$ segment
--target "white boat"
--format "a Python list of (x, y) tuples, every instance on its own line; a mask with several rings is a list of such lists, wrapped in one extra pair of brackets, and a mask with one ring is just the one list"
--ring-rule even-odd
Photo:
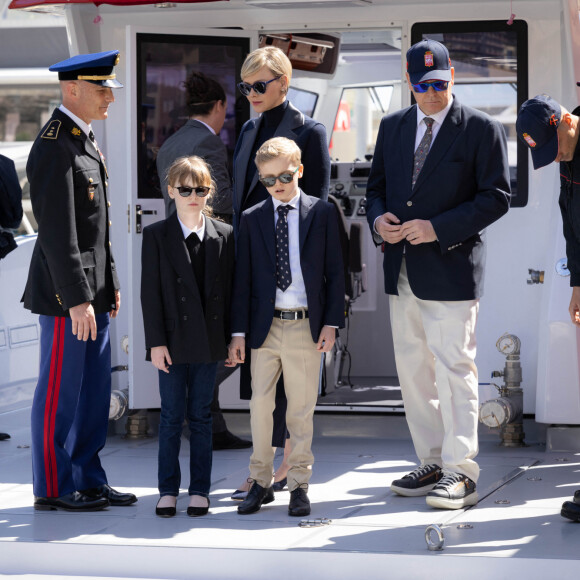
[[(472, 578), (521, 576), (541, 578), (578, 569), (578, 527), (559, 516), (560, 505), (580, 487), (580, 402), (579, 335), (566, 310), (570, 296), (558, 198), (559, 178), (555, 163), (535, 173), (513, 130), (517, 107), (527, 98), (544, 91), (572, 110), (577, 105), (580, 74), (580, 20), (577, 0), (479, 1), (329, 0), (232, 0), (132, 6), (79, 4), (57, 5), (66, 18), (71, 54), (121, 49), (117, 75), (124, 83), (105, 123), (95, 123), (97, 138), (106, 155), (111, 181), (112, 240), (123, 293), (122, 311), (112, 325), (114, 413), (122, 418), (113, 424), (104, 459), (112, 485), (133, 490), (141, 497), (137, 507), (111, 509), (95, 515), (33, 513), (27, 408), (34, 388), (39, 335), (37, 321), (19, 305), (34, 237), (23, 238), (18, 249), (0, 264), (0, 430), (12, 432), (12, 441), (0, 445), (0, 573), (95, 577), (204, 578), (289, 577), (295, 564), (305, 578), (425, 578), (447, 572), (468, 573)], [(353, 302), (348, 331), (342, 332), (343, 350), (327, 363), (325, 395), (319, 399), (312, 494), (314, 519), (332, 519), (326, 526), (299, 528), (284, 510), (287, 494), (252, 518), (238, 517), (228, 495), (243, 480), (249, 454), (240, 451), (214, 453), (212, 516), (194, 524), (186, 517), (161, 522), (152, 514), (156, 498), (155, 479), (157, 380), (151, 364), (146, 364), (139, 298), (141, 227), (163, 217), (163, 205), (148, 169), (159, 145), (180, 119), (180, 82), (194, 66), (210, 72), (224, 84), (230, 105), (222, 138), (233, 150), (237, 128), (249, 112), (236, 104), (235, 84), (243, 56), (261, 43), (280, 43), (293, 53), (292, 99), (327, 126), (334, 163), (331, 190), (343, 208), (347, 225), (361, 224), (365, 291)], [(382, 288), (382, 257), (371, 241), (364, 213), (366, 178), (380, 116), (411, 104), (403, 81), (406, 49), (423, 35), (443, 40), (450, 49), (457, 82), (454, 91), (464, 103), (481, 108), (505, 123), (515, 196), (508, 214), (489, 228), (485, 294), (481, 302), (477, 336), (481, 402), (492, 400), (482, 413), (480, 502), (476, 508), (452, 513), (431, 510), (420, 500), (397, 498), (388, 489), (391, 480), (408, 471), (415, 459), (402, 412), (388, 318), (388, 304)], [(222, 389), (222, 406), (241, 434), (249, 434), (247, 403), (238, 399), (235, 374)], [(522, 371), (523, 404), (514, 391), (506, 391), (508, 401), (499, 400), (491, 374), (520, 362)], [(424, 533), (430, 524), (440, 524), (445, 549), (429, 552)], [(122, 439), (123, 431), (147, 420), (150, 438)], [(509, 424), (503, 424), (502, 438), (488, 426), (508, 420), (510, 414), (525, 418), (515, 436)], [(430, 528), (429, 543), (438, 543), (438, 529)], [(516, 447), (523, 437), (529, 447)]]

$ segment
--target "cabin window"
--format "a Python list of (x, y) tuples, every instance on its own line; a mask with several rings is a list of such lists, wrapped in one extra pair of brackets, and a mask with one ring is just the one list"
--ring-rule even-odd
[(392, 85), (376, 86), (349, 88), (343, 90), (334, 124), (329, 150), (331, 158), (349, 162), (357, 160), (362, 161), (371, 159), (374, 152), (380, 122), (382, 118), (389, 110), (393, 95), (394, 89)]
[(528, 97), (527, 24), (523, 21), (516, 21), (510, 26), (504, 21), (417, 23), (412, 28), (411, 40), (413, 44), (426, 37), (440, 41), (448, 48), (452, 64), (455, 69), (455, 81), (453, 92), (461, 102), (485, 112), (502, 123), (507, 136), (512, 194), (511, 207), (524, 207), (528, 202), (528, 149), (517, 139), (515, 124), (518, 108)]
[(227, 100), (226, 118), (220, 137), (226, 146), (231, 160), (239, 132), (243, 124), (249, 117), (249, 103), (245, 97), (240, 98), (236, 88), (244, 58), (249, 51), (249, 42), (248, 38), (175, 35), (137, 34), (137, 61), (139, 65), (137, 73), (137, 102), (138, 198), (162, 198), (156, 166), (157, 153), (166, 139), (180, 128), (188, 119), (184, 82), (193, 70), (207, 74), (223, 86)]

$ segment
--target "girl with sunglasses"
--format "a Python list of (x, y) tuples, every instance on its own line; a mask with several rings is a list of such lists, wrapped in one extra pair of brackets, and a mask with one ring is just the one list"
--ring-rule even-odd
[(208, 166), (199, 156), (179, 157), (171, 166), (167, 174), (167, 189), (169, 197), (174, 200), (176, 209), (167, 219), (148, 226), (143, 231), (141, 297), (148, 360), (158, 369), (161, 410), (159, 433), (158, 481), (160, 498), (156, 507), (156, 516), (171, 517), (175, 515), (181, 480), (179, 456), (183, 420), (187, 418), (190, 434), (190, 475), (188, 492), (190, 499), (186, 514), (193, 517), (206, 515), (208, 511), (212, 460), (212, 428), (211, 411), (217, 363), (227, 358), (227, 345), (230, 339), (229, 328), (232, 271), (234, 262), (233, 227), (211, 217), (212, 213), (208, 203), (216, 189)]
[[(251, 119), (243, 126), (234, 151), (233, 165), (234, 180), (233, 187), (234, 231), (238, 230), (242, 212), (271, 196), (261, 181), (254, 160), (259, 148), (269, 139), (275, 137), (285, 137), (295, 141), (302, 152), (304, 175), (299, 181), (299, 186), (306, 194), (326, 200), (328, 196), (330, 173), (330, 162), (325, 126), (303, 114), (286, 99), (292, 75), (292, 66), (290, 60), (279, 48), (269, 46), (256, 49), (247, 56), (242, 66), (241, 75), (242, 82), (237, 85), (240, 93), (247, 98), (258, 117)], [(290, 450), (287, 444), (286, 413), (286, 402), (282, 377), (278, 383), (274, 415), (273, 446), (285, 449), (283, 463), (275, 473), (274, 490), (279, 491), (285, 488), (288, 468), (286, 460)], [(248, 355), (246, 363), (241, 366), (240, 396), (244, 399), (251, 399), (250, 361)], [(250, 486), (250, 482), (246, 482), (233, 493), (232, 499), (243, 500)]]

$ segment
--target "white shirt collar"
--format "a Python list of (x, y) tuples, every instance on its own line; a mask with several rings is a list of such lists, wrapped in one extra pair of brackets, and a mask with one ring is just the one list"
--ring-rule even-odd
[(277, 211), (277, 208), (281, 205), (288, 205), (292, 207), (293, 209), (297, 209), (298, 207), (300, 196), (300, 189), (297, 194), (288, 202), (287, 203), (283, 202), (280, 201), (274, 198), (272, 198), (274, 206), (274, 210)]
[(90, 124), (87, 124), (69, 110), (62, 104), (61, 104), (59, 108), (62, 112), (71, 118), (75, 123), (79, 125), (80, 128), (85, 134), (88, 138), (90, 132), (92, 129)]
[(427, 115), (421, 111), (420, 107), (417, 104), (417, 126), (419, 126), (422, 121), (425, 117), (429, 117), (433, 119), (435, 123), (441, 125), (444, 121), (452, 105), (454, 99), (453, 95), (447, 106), (442, 110), (435, 114)]
[(216, 133), (214, 129), (209, 125), (200, 119), (199, 118), (195, 118), (191, 120), (194, 120), (200, 123), (208, 128), (212, 134), (216, 135)]
[(197, 234), (197, 235), (202, 242), (205, 234), (205, 230), (206, 224), (205, 219), (206, 219), (204, 214), (201, 214), (202, 218), (202, 223), (200, 227), (192, 230), (185, 225), (177, 215), (178, 219), (180, 225), (185, 239), (186, 239), (193, 233)]

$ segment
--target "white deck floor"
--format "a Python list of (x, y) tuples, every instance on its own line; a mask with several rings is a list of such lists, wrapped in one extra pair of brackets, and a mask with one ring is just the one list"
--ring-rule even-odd
[[(446, 572), (469, 574), (469, 579), (548, 578), (562, 574), (576, 578), (580, 567), (580, 526), (559, 516), (560, 507), (580, 486), (580, 454), (544, 452), (543, 430), (531, 422), (526, 422), (526, 449), (500, 449), (496, 433), (481, 432), (479, 460), (482, 470), (478, 488), (480, 501), (477, 507), (464, 511), (445, 511), (428, 508), (423, 498), (399, 498), (389, 490), (390, 481), (411, 470), (415, 460), (405, 420), (402, 416), (316, 414), (314, 450), (316, 458), (310, 492), (313, 508), (311, 518), (331, 518), (329, 526), (299, 528), (300, 519), (287, 516), (288, 491), (276, 494), (276, 501), (250, 516), (239, 516), (230, 494), (245, 478), (250, 450), (214, 452), (210, 516), (200, 518), (186, 517), (187, 494), (180, 495), (178, 516), (166, 520), (155, 516), (157, 438), (132, 440), (111, 436), (101, 456), (112, 486), (137, 493), (139, 500), (135, 506), (112, 508), (96, 513), (36, 512), (32, 509), (29, 409), (0, 414), (0, 429), (13, 435), (10, 441), (0, 443), (0, 576), (26, 578), (62, 578), (281, 579), (339, 579), (432, 578)], [(429, 552), (424, 538), (426, 525), (442, 523), (445, 540), (444, 551)], [(237, 434), (249, 436), (249, 416), (243, 413), (227, 414), (228, 426)], [(182, 458), (187, 463), (187, 442), (183, 439)]]

